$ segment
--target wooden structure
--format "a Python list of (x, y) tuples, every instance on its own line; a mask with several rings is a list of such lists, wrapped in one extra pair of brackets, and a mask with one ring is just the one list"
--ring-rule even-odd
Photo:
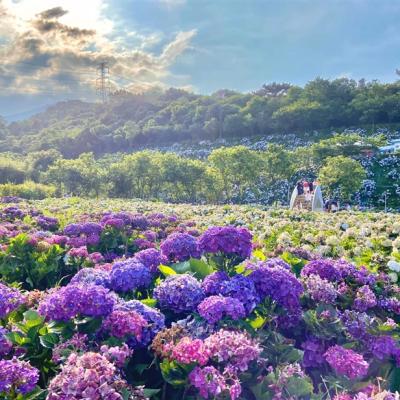
[(300, 209), (312, 211), (324, 211), (324, 205), (321, 188), (318, 184), (314, 189), (312, 193), (307, 193), (309, 194), (304, 193), (299, 195), (297, 189), (297, 185), (293, 190), (290, 202), (290, 210), (296, 209)]

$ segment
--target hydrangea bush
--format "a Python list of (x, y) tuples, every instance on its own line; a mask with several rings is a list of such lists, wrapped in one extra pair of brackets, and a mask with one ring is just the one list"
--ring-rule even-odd
[(154, 204), (130, 211), (104, 210), (68, 214), (65, 209), (51, 216), (20, 202), (14, 205), (6, 204), (5, 217), (0, 224), (0, 398), (10, 400), (112, 399), (263, 400), (286, 399), (323, 400), (397, 399), (400, 386), (400, 289), (397, 280), (400, 269), (400, 217), (350, 213), (344, 224), (342, 215), (322, 215), (226, 207), (191, 210), (164, 205), (162, 211)]

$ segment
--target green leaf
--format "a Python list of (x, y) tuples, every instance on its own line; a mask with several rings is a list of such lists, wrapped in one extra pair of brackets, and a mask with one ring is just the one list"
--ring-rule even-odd
[(169, 275), (174, 275), (176, 274), (175, 270), (169, 267), (170, 266), (163, 265), (161, 265), (158, 267), (161, 273), (166, 277), (171, 276)]
[(265, 322), (266, 320), (266, 318), (259, 316), (257, 316), (257, 317), (249, 321), (250, 324), (252, 328), (257, 329), (261, 328)]
[(192, 258), (192, 259), (189, 260), (190, 266), (191, 271), (195, 273), (195, 275), (199, 278), (204, 278), (208, 275), (209, 275), (214, 271), (212, 267), (202, 260)]
[(153, 397), (155, 395), (160, 392), (160, 389), (156, 389), (147, 388), (143, 389), (143, 391), (144, 397), (149, 398)]
[(178, 274), (183, 274), (191, 271), (191, 266), (189, 262), (187, 261), (184, 262), (176, 263), (171, 266), (172, 269)]
[(254, 249), (252, 256), (262, 261), (265, 261), (266, 259), (266, 257), (262, 251), (258, 249), (256, 249), (255, 251)]
[(39, 339), (42, 346), (48, 348), (52, 348), (59, 342), (59, 338), (57, 334), (52, 333), (48, 333), (48, 334), (42, 336), (41, 335)]
[(152, 298), (148, 298), (140, 300), (142, 303), (150, 307), (155, 307), (157, 303), (157, 300)]

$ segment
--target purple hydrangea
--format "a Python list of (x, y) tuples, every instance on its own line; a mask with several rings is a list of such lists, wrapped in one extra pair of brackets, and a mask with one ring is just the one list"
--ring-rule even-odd
[(248, 277), (241, 275), (236, 275), (229, 280), (221, 282), (221, 289), (220, 294), (226, 297), (232, 297), (238, 299), (244, 306), (247, 314), (251, 313), (260, 301), (260, 298), (258, 294), (253, 280)]
[(68, 224), (64, 229), (64, 234), (68, 236), (79, 236), (81, 233), (81, 224), (71, 223), (73, 224)]
[(21, 361), (14, 357), (10, 360), (0, 360), (0, 394), (6, 394), (4, 395), (15, 393), (24, 395), (34, 390), (39, 378), (39, 371), (35, 368), (25, 361)]
[(206, 349), (209, 353), (210, 357), (218, 363), (228, 364), (236, 370), (244, 372), (248, 369), (250, 362), (257, 359), (261, 352), (261, 348), (257, 342), (249, 337), (248, 333), (222, 329), (207, 338), (204, 341)]
[(346, 329), (348, 333), (353, 338), (357, 340), (364, 341), (364, 342), (368, 340), (370, 336), (368, 332), (370, 327), (372, 324), (372, 319), (366, 313), (362, 313), (351, 310), (346, 310), (340, 314), (340, 319)]
[(377, 300), (375, 295), (368, 285), (363, 286), (357, 290), (356, 297), (353, 304), (353, 308), (358, 311), (363, 312), (367, 310), (376, 306), (377, 304)]
[(78, 283), (91, 284), (100, 285), (109, 288), (110, 286), (110, 274), (106, 271), (101, 269), (89, 268), (83, 268), (77, 272), (71, 280), (71, 284)]
[(96, 317), (108, 315), (112, 310), (116, 301), (115, 295), (107, 289), (102, 286), (91, 284), (69, 284), (50, 293), (40, 302), (38, 309), (39, 313), (50, 320), (61, 321), (67, 321), (78, 315)]
[(219, 395), (226, 390), (226, 384), (225, 379), (221, 373), (213, 366), (208, 366), (201, 368), (202, 367), (197, 367), (189, 374), (189, 378), (191, 385), (198, 389), (201, 397), (205, 399), (215, 399)]
[(153, 248), (142, 250), (136, 253), (134, 257), (137, 260), (150, 270), (154, 274), (160, 273), (158, 267), (162, 264), (166, 264), (168, 261), (166, 257), (162, 255), (159, 251)]
[(101, 224), (94, 222), (85, 222), (87, 223), (83, 223), (80, 228), (80, 233), (81, 233), (87, 236), (95, 235), (98, 236), (100, 235), (103, 229), (103, 228), (101, 225)]
[(374, 357), (380, 360), (383, 360), (391, 356), (396, 354), (399, 349), (396, 341), (393, 337), (389, 336), (379, 336), (377, 337), (371, 336), (368, 343), (368, 348)]
[(106, 227), (110, 227), (118, 230), (123, 229), (125, 225), (124, 220), (119, 218), (113, 217), (111, 217), (104, 222), (104, 226)]
[(276, 258), (271, 258), (264, 261), (264, 265), (271, 268), (277, 266), (281, 267), (290, 271), (291, 271), (291, 268), (289, 264), (280, 258), (278, 257), (274, 257)]
[(0, 283), (0, 319), (4, 318), (11, 312), (18, 308), (24, 303), (25, 299), (18, 289), (12, 288)]
[(122, 292), (126, 292), (140, 288), (144, 288), (148, 287), (151, 283), (152, 279), (152, 275), (149, 268), (145, 266), (140, 262), (134, 258), (131, 258), (124, 261), (116, 262), (113, 266), (110, 274), (111, 284), (111, 288), (116, 291)]
[(314, 301), (321, 302), (329, 304), (334, 303), (337, 297), (338, 293), (333, 284), (333, 283), (321, 278), (319, 275), (312, 274), (304, 278), (304, 284), (306, 291), (309, 295)]
[(364, 360), (363, 356), (350, 349), (347, 349), (338, 345), (336, 345), (329, 348), (324, 354), (324, 358), (335, 372), (341, 375), (343, 375), (350, 379), (355, 379), (364, 377), (367, 374), (369, 366), (368, 362)]
[(189, 274), (183, 274), (179, 275), (171, 275), (154, 289), (154, 296), (158, 301), (162, 309), (168, 309), (176, 313), (192, 311), (196, 310), (197, 306), (204, 299), (204, 293), (198, 280)]
[(41, 229), (50, 230), (54, 230), (58, 228), (58, 226), (59, 222), (57, 218), (41, 215), (36, 218), (37, 225), (38, 224), (39, 225)]
[(253, 271), (248, 277), (254, 282), (257, 292), (261, 298), (269, 297), (285, 309), (291, 314), (299, 314), (301, 310), (300, 302), (300, 298), (303, 293), (303, 286), (293, 273), (279, 266), (271, 267), (266, 266), (262, 261), (256, 264), (249, 264), (247, 268)]
[(199, 314), (211, 324), (214, 324), (221, 320), (224, 316), (237, 320), (245, 317), (246, 313), (245, 309), (243, 305), (238, 299), (231, 297), (224, 297), (220, 295), (216, 295), (205, 298), (198, 306), (198, 310)]
[(301, 272), (301, 276), (308, 276), (312, 274), (320, 276), (321, 278), (333, 282), (341, 280), (341, 272), (337, 268), (335, 263), (333, 260), (325, 259), (315, 260), (311, 261), (305, 265)]
[(242, 259), (248, 258), (251, 254), (252, 248), (252, 235), (247, 228), (230, 226), (215, 226), (207, 229), (200, 237), (198, 242), (200, 251), (203, 253), (209, 253), (211, 254), (222, 253), (226, 255), (235, 255)]
[(106, 331), (112, 336), (119, 338), (127, 338), (131, 336), (135, 337), (139, 341), (141, 340), (142, 330), (147, 324), (146, 320), (138, 313), (134, 311), (127, 311), (115, 309), (103, 320), (102, 328)]
[(73, 399), (88, 399), (121, 400), (124, 398), (120, 395), (116, 383), (121, 378), (117, 375), (115, 366), (104, 356), (100, 354), (92, 352), (87, 352), (80, 356), (74, 353), (70, 355), (66, 363), (62, 367), (61, 372), (53, 378), (48, 388), (47, 400), (52, 400), (69, 399), (73, 392)]
[(149, 222), (147, 218), (144, 215), (140, 214), (136, 214), (131, 217), (131, 219), (130, 223), (133, 229), (144, 231), (149, 227)]
[(211, 295), (216, 295), (221, 293), (222, 287), (222, 283), (226, 281), (229, 281), (229, 277), (226, 272), (222, 271), (218, 271), (206, 276), (202, 282), (202, 287), (206, 295), (210, 296)]
[(196, 238), (186, 233), (173, 233), (166, 238), (161, 244), (160, 247), (162, 255), (172, 262), (180, 262), (188, 260), (191, 258), (199, 258), (200, 254)]
[(316, 338), (311, 338), (303, 342), (301, 346), (304, 351), (302, 365), (306, 368), (318, 368), (325, 363), (324, 354), (326, 350), (326, 347), (322, 341)]
[(131, 300), (126, 302), (121, 302), (116, 305), (115, 309), (118, 309), (128, 311), (134, 311), (141, 315), (146, 321), (146, 326), (143, 328), (142, 333), (140, 340), (138, 340), (134, 337), (130, 338), (128, 344), (132, 347), (143, 347), (148, 345), (159, 331), (165, 328), (165, 317), (158, 309), (150, 307), (137, 300)]
[(124, 367), (128, 359), (132, 356), (133, 352), (125, 343), (121, 346), (117, 346), (111, 347), (107, 345), (102, 345), (100, 348), (100, 353), (109, 361), (119, 368)]
[(6, 336), (9, 332), (8, 330), (0, 326), (0, 358), (3, 356), (7, 355), (11, 350), (13, 346), (12, 343)]

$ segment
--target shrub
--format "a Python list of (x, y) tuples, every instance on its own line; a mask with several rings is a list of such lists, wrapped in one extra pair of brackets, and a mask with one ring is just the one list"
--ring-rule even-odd
[(32, 181), (25, 181), (24, 183), (18, 184), (14, 184), (10, 183), (0, 184), (0, 196), (15, 196), (26, 199), (39, 200), (50, 197), (56, 197), (56, 187), (51, 185), (47, 185), (36, 183)]

